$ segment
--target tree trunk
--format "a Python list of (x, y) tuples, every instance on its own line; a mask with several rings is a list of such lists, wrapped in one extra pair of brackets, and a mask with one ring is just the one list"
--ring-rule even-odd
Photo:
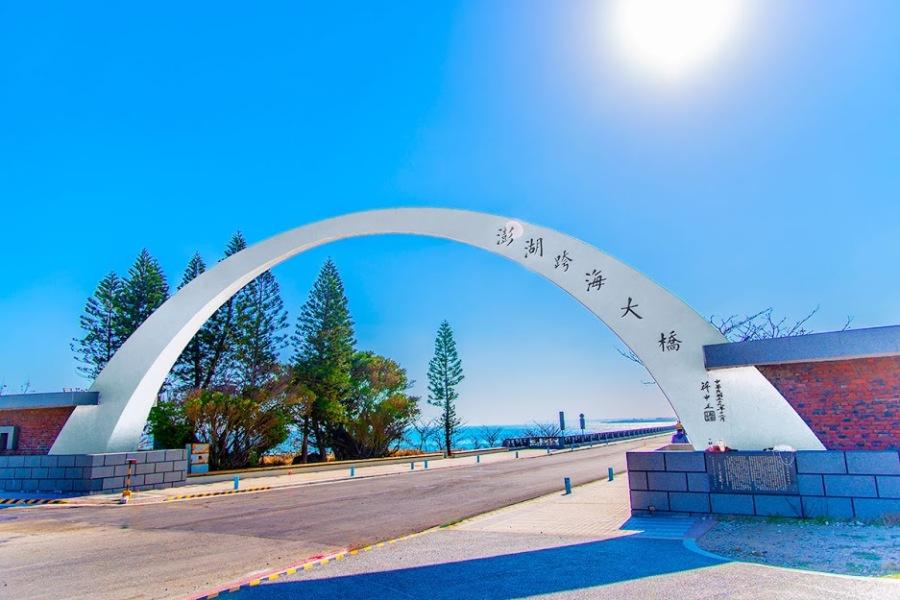
[(320, 462), (326, 462), (327, 458), (327, 448), (323, 428), (321, 423), (317, 422), (314, 425), (316, 439), (316, 443), (318, 450)]
[(309, 417), (304, 417), (303, 420), (302, 431), (301, 454), (301, 462), (305, 465), (308, 461), (309, 430)]

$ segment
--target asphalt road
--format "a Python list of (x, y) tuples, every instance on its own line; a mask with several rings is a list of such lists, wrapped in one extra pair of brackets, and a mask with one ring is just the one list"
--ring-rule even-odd
[(548, 456), (276, 490), (268, 492), (143, 506), (71, 508), (43, 507), (0, 511), (0, 598), (177, 598), (206, 590), (260, 571), (291, 565), (311, 556), (369, 544), (448, 523), (561, 489), (563, 476), (570, 476), (574, 486), (605, 477), (609, 466), (623, 470), (625, 449), (659, 447), (662, 437)]

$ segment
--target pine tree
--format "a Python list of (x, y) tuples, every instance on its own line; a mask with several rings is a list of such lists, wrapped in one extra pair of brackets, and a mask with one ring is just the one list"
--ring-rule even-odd
[[(235, 297), (231, 296), (209, 319), (206, 325), (212, 337), (212, 354), (201, 388), (208, 388), (216, 379), (228, 378), (233, 366), (234, 343)], [(227, 258), (246, 248), (247, 244), (241, 232), (239, 231), (234, 233), (226, 247), (224, 257)]]
[(452, 453), (452, 441), (456, 431), (462, 423), (456, 412), (455, 402), (459, 396), (454, 387), (464, 379), (461, 361), (458, 356), (453, 333), (448, 322), (444, 320), (440, 325), (436, 336), (434, 356), (429, 362), (428, 375), (429, 383), (428, 387), (429, 393), (428, 403), (441, 409), (441, 413), (438, 420), (444, 432), (445, 447), (448, 455)]
[(299, 381), (315, 395), (315, 401), (310, 416), (303, 421), (303, 461), (306, 455), (306, 441), (311, 433), (315, 437), (319, 448), (320, 458), (324, 459), (326, 447), (325, 435), (327, 427), (340, 422), (343, 414), (342, 403), (349, 393), (351, 385), (351, 369), (354, 346), (353, 326), (342, 281), (334, 263), (329, 258), (322, 268), (304, 305), (298, 318), (295, 334), (292, 338), (294, 353), (293, 360)]
[(283, 332), (287, 324), (287, 316), (277, 281), (271, 271), (266, 271), (245, 287), (238, 296), (235, 303), (234, 344), (234, 367), (238, 383), (245, 389), (258, 389), (271, 377), (277, 364), (279, 351), (285, 346), (286, 336)]
[(121, 293), (116, 296), (114, 327), (116, 335), (124, 341), (168, 298), (168, 285), (164, 274), (158, 263), (147, 250), (143, 249), (129, 269), (127, 277), (123, 280)]
[[(212, 359), (215, 336), (208, 321), (198, 331), (187, 345), (173, 368), (173, 375), (183, 389), (198, 389), (202, 387), (204, 381)], [(179, 290), (206, 271), (206, 265), (199, 253), (195, 253), (185, 269), (181, 282), (178, 287)]]
[(110, 272), (99, 283), (92, 296), (87, 300), (83, 314), (80, 318), (80, 325), (84, 333), (83, 337), (74, 339), (71, 347), (81, 365), (77, 367), (79, 373), (90, 379), (95, 379), (111, 358), (123, 341), (118, 335), (115, 325), (117, 298), (122, 288), (122, 281), (114, 272)]

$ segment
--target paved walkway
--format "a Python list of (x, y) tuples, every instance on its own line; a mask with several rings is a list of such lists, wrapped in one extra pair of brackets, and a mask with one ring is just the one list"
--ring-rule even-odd
[(247, 599), (278, 598), (428, 598), (432, 600), (467, 598), (511, 599), (536, 596), (551, 598), (593, 598), (692, 599), (696, 598), (821, 600), (825, 598), (863, 600), (900, 598), (900, 582), (819, 574), (728, 561), (693, 550), (683, 541), (703, 531), (704, 521), (682, 517), (629, 518), (626, 478), (618, 478), (613, 482), (599, 482), (576, 488), (571, 495), (555, 494), (506, 508), (353, 555), (340, 555), (338, 560), (312, 563), (289, 575), (274, 574), (269, 580), (262, 577), (252, 586), (224, 596)]

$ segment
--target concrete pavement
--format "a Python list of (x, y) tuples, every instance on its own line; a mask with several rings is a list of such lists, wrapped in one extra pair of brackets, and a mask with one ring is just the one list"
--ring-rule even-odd
[(598, 482), (575, 489), (572, 495), (555, 494), (499, 510), (412, 538), (305, 570), (248, 587), (223, 597), (241, 599), (296, 598), (310, 599), (427, 598), (437, 600), (467, 598), (505, 599), (529, 597), (580, 598), (705, 599), (709, 598), (819, 600), (823, 598), (863, 600), (893, 599), (900, 595), (900, 582), (797, 571), (730, 561), (693, 550), (684, 540), (703, 532), (706, 522), (686, 517), (629, 518), (626, 483), (623, 478), (612, 483)]

